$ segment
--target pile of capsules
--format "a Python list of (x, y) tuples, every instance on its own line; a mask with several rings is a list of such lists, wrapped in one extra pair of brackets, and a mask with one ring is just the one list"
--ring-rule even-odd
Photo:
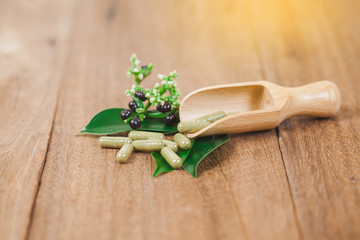
[(137, 131), (130, 131), (127, 137), (114, 137), (108, 136), (100, 137), (98, 142), (101, 147), (106, 148), (120, 148), (120, 149), (116, 156), (116, 160), (120, 163), (125, 163), (128, 159), (134, 150), (145, 152), (149, 152), (160, 151), (160, 153), (169, 164), (171, 166), (175, 169), (180, 168), (184, 162), (182, 160), (176, 153), (179, 149), (186, 150), (190, 149), (191, 145), (191, 141), (181, 133), (192, 133), (197, 131), (226, 116), (227, 116), (223, 111), (219, 111), (200, 117), (193, 121), (188, 121), (180, 122), (177, 127), (179, 132), (182, 132), (174, 135), (174, 141), (167, 140), (164, 138), (164, 134), (155, 132)]
[(182, 160), (176, 153), (179, 148), (183, 150), (188, 150), (191, 146), (191, 141), (187, 137), (180, 133), (175, 134), (174, 141), (164, 139), (164, 134), (160, 133), (153, 132), (139, 131), (130, 131), (127, 137), (112, 137), (108, 136), (104, 137), (100, 137), (98, 142), (101, 147), (106, 148), (120, 148), (119, 152), (116, 155), (116, 160), (120, 163), (125, 163), (128, 159), (134, 150), (139, 151), (146, 152), (150, 152), (159, 151), (166, 161), (175, 169), (180, 168), (183, 164)]

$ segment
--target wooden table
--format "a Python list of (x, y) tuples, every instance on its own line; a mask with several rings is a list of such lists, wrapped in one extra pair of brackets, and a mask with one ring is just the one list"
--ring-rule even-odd
[[(1, 0), (0, 8), (0, 239), (360, 239), (360, 229), (360, 2), (335, 0), (217, 1), (152, 1), (80, 0), (48, 1), (44, 0), (28, 1)], [(199, 178), (195, 179), (184, 171), (174, 171), (155, 178), (150, 177), (156, 165), (149, 154), (136, 153), (126, 165), (117, 164), (114, 158), (117, 150), (102, 149), (97, 146), (97, 136), (73, 137), (96, 113), (106, 108), (126, 106), (129, 100), (123, 93), (133, 82), (123, 75), (130, 66), (129, 57), (135, 51), (143, 63), (155, 62), (154, 74), (144, 85), (150, 88), (155, 82), (157, 73), (167, 73), (175, 69), (179, 72), (178, 85), (183, 96), (195, 89), (211, 85), (264, 79), (285, 86), (295, 86), (323, 79), (331, 80), (339, 86), (343, 99), (341, 110), (335, 117), (327, 119), (295, 118), (284, 122), (275, 130), (234, 135), (228, 143), (208, 156), (199, 167)]]

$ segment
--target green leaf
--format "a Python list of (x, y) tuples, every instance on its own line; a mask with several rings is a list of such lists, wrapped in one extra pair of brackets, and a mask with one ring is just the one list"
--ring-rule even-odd
[(150, 111), (144, 112), (144, 115), (148, 117), (157, 118), (164, 118), (170, 114), (174, 113), (175, 111), (176, 110), (172, 110), (168, 112), (164, 113), (161, 112), (156, 110), (152, 110)]
[[(159, 152), (152, 152), (151, 154), (156, 164), (156, 168), (153, 174), (153, 177), (155, 177), (161, 173), (169, 172), (175, 169), (169, 165)], [(191, 148), (187, 150), (179, 150), (177, 153), (180, 158), (185, 162), (187, 157), (189, 154), (191, 150)], [(190, 140), (192, 141), (192, 145), (193, 147), (194, 140)]]
[[(120, 114), (123, 108), (111, 108), (100, 112), (94, 116), (92, 120), (79, 132), (82, 133), (88, 133), (100, 135), (112, 134), (117, 133), (124, 132), (132, 130), (130, 126), (121, 119)], [(135, 130), (148, 131), (152, 131), (164, 133), (172, 133), (177, 132), (177, 128), (175, 124), (175, 126), (167, 126), (163, 123), (163, 119), (157, 119), (148, 117), (144, 119), (141, 127)]]
[(166, 161), (161, 155), (159, 152), (152, 152), (151, 154), (154, 160), (155, 160), (156, 168), (153, 174), (153, 177), (155, 177), (161, 173), (169, 172), (175, 169), (169, 165)]
[(150, 63), (147, 67), (144, 72), (144, 77), (148, 76), (151, 72), (154, 65), (152, 64), (154, 63)]
[(214, 136), (204, 137), (198, 138), (196, 139), (188, 156), (182, 167), (185, 171), (189, 172), (192, 176), (196, 178), (197, 176), (197, 168), (200, 162), (208, 155), (217, 148), (227, 142), (230, 138), (228, 135), (218, 135)]
[(163, 119), (161, 119), (148, 117), (144, 119), (144, 120), (141, 127), (135, 130), (144, 131), (151, 131), (165, 133), (163, 134), (170, 133), (174, 133), (178, 132), (177, 127), (177, 125), (171, 126), (166, 126), (163, 121)]
[(132, 97), (136, 104), (138, 108), (143, 108), (144, 106), (143, 107), (143, 103), (139, 98), (135, 97), (132, 93)]

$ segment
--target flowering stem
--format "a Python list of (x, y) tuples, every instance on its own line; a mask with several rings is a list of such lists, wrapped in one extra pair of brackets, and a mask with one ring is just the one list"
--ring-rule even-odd
[[(161, 83), (156, 83), (152, 89), (144, 89), (140, 84), (149, 74), (150, 76), (153, 66), (152, 62), (148, 65), (143, 66), (139, 66), (140, 60), (139, 61), (134, 53), (130, 58), (130, 60), (132, 63), (132, 67), (128, 70), (126, 75), (129, 76), (134, 75), (134, 83), (131, 89), (125, 91), (126, 95), (131, 96), (136, 103), (137, 107), (135, 117), (139, 117), (142, 121), (146, 116), (152, 117), (153, 116), (162, 116), (166, 117), (168, 114), (177, 112), (179, 107), (180, 103), (178, 99), (180, 95), (178, 90), (176, 88), (176, 83), (175, 79), (177, 75), (176, 71), (170, 72), (168, 76), (165, 76), (159, 73), (158, 77), (161, 81)], [(170, 103), (172, 110), (166, 113), (157, 112), (160, 114), (155, 114), (155, 112), (148, 112), (149, 107), (153, 106), (157, 106), (159, 104), (163, 105), (165, 102)], [(139, 99), (135, 93), (139, 91), (145, 94), (146, 99)], [(147, 101), (146, 105), (144, 106), (143, 100)], [(170, 95), (164, 93), (168, 92)]]

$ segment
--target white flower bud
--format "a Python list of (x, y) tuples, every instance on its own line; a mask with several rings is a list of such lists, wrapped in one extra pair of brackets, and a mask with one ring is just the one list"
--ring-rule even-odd
[(139, 69), (138, 68), (134, 68), (133, 71), (134, 72), (139, 72)]
[(165, 76), (159, 73), (157, 76), (158, 78), (162, 80), (164, 77)]
[(164, 80), (160, 83), (165, 84), (167, 82)]
[(143, 78), (143, 74), (139, 74), (138, 76), (141, 81)]
[(157, 88), (159, 87), (159, 83), (156, 83), (154, 87)]
[(136, 65), (140, 64), (140, 60), (137, 59), (135, 62)]
[(133, 89), (129, 90), (133, 93), (136, 91)]
[(133, 89), (136, 87), (133, 83), (132, 88)]
[(154, 89), (151, 91), (155, 94), (156, 93), (156, 89)]
[(151, 98), (150, 99), (150, 103), (153, 103), (155, 100), (155, 98), (153, 97)]
[(145, 97), (149, 97), (150, 95), (151, 94), (147, 93), (146, 92)]

